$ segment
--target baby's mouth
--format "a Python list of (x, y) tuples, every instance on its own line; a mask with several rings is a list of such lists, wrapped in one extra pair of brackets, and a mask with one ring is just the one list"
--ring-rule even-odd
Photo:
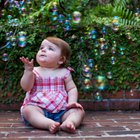
[(42, 55), (39, 56), (41, 57), (47, 57), (47, 56), (42, 54)]

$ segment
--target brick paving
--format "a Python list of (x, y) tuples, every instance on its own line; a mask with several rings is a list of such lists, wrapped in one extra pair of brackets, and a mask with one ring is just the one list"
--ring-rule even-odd
[(63, 140), (113, 140), (140, 140), (140, 111), (86, 111), (86, 115), (84, 120), (82, 124), (77, 130), (75, 134), (69, 134), (65, 132), (61, 131), (55, 134), (50, 134), (49, 131), (45, 130), (39, 130), (31, 127), (27, 127), (21, 122), (20, 115), (19, 111), (1, 111), (0, 114), (0, 140), (2, 139), (15, 140)]

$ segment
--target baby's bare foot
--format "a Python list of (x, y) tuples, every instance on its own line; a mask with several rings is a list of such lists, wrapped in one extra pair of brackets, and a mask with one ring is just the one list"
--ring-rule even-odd
[(62, 129), (64, 131), (71, 133), (75, 133), (76, 129), (74, 123), (72, 122), (63, 122), (61, 126), (60, 125), (60, 129)]
[(50, 133), (54, 134), (55, 133), (59, 130), (60, 124), (61, 123), (56, 122), (52, 124), (49, 128)]

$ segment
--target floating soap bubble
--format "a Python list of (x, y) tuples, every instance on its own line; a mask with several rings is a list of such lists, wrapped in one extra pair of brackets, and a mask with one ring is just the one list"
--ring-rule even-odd
[(89, 78), (90, 76), (91, 78), (91, 71), (90, 66), (89, 68), (86, 64), (85, 66), (84, 64), (83, 73), (84, 76)]
[(94, 49), (93, 52), (95, 56), (98, 56), (99, 54), (98, 49)]
[(97, 41), (95, 41), (94, 45), (97, 49), (99, 46), (99, 42)]
[(114, 18), (112, 22), (112, 28), (114, 31), (118, 31), (119, 27), (119, 17), (118, 16), (114, 16)]
[(116, 45), (117, 47), (116, 41), (113, 41), (112, 48), (111, 50), (114, 55), (116, 52)]
[(11, 44), (8, 40), (8, 42), (6, 42), (6, 48), (9, 48), (7, 49), (11, 48)]
[(94, 96), (95, 100), (95, 101), (99, 102), (103, 100), (103, 98), (100, 92), (96, 92)]
[(94, 63), (93, 59), (88, 59), (88, 61), (87, 62), (89, 67), (92, 68), (93, 68), (94, 64)]
[(16, 46), (16, 37), (15, 36), (11, 36), (10, 38), (11, 46)]
[(107, 80), (105, 76), (97, 76), (95, 80), (95, 85), (97, 89), (101, 90), (105, 90), (107, 87)]
[(2, 56), (2, 60), (6, 62), (7, 60), (8, 62), (8, 54), (6, 53), (5, 52)]
[(140, 14), (140, 9), (138, 8), (136, 8), (135, 15), (138, 17)]
[(19, 26), (19, 20), (16, 18), (12, 20), (12, 26), (15, 27)]
[(58, 12), (57, 11), (53, 11), (52, 14), (53, 18), (52, 16), (53, 21), (56, 21), (58, 18)]
[(29, 23), (32, 24), (34, 23), (34, 20), (33, 16), (29, 16)]
[(95, 29), (91, 30), (89, 33), (89, 37), (92, 39), (96, 39), (97, 33)]
[(116, 59), (113, 55), (111, 58), (111, 63), (114, 65), (116, 63)]
[(58, 17), (58, 21), (59, 23), (63, 23), (65, 18), (63, 14), (59, 14)]
[(120, 55), (123, 56), (124, 54), (125, 48), (123, 47), (118, 48), (120, 49)]
[(12, 19), (12, 15), (8, 14), (10, 15), (7, 15), (8, 20), (11, 20)]
[(6, 15), (6, 11), (7, 10), (3, 9), (1, 11), (1, 16), (5, 16)]
[(29, 13), (31, 14), (33, 12), (33, 8), (31, 8), (33, 7), (29, 8)]
[(13, 32), (11, 31), (9, 32), (7, 32), (6, 35), (6, 41), (9, 42), (10, 42), (10, 39), (13, 34)]
[(95, 65), (94, 67), (97, 72), (98, 70), (98, 65)]
[(107, 30), (105, 26), (102, 28), (102, 34), (105, 35), (107, 34)]
[(21, 47), (25, 47), (26, 45), (26, 32), (22, 31), (20, 32), (19, 32), (18, 45)]
[(26, 3), (30, 5), (31, 4), (31, 0), (27, 0)]
[(70, 21), (71, 19), (72, 21), (72, 15), (71, 14), (67, 14), (66, 19)]
[(72, 16), (73, 23), (77, 24), (80, 23), (81, 19), (81, 13), (78, 11), (74, 11), (73, 14), (73, 18)]
[(91, 81), (89, 78), (85, 78), (84, 81), (84, 89), (85, 91), (89, 91), (90, 90), (92, 86)]
[(58, 12), (57, 3), (55, 2), (53, 2), (52, 13), (52, 20), (55, 21), (58, 19)]
[(46, 0), (42, 0), (41, 5), (42, 8), (46, 3)]
[(69, 31), (70, 29), (70, 24), (69, 20), (65, 20), (64, 26), (64, 30)]
[(130, 31), (129, 30), (126, 34), (126, 36), (129, 40), (132, 39), (132, 36)]
[(107, 78), (110, 79), (112, 79), (112, 72), (108, 72), (107, 74)]

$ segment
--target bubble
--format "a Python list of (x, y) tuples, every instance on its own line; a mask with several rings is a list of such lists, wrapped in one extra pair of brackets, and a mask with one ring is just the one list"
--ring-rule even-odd
[(108, 72), (107, 74), (107, 78), (110, 79), (112, 79), (112, 72)]
[(8, 62), (8, 54), (6, 53), (5, 52), (2, 56), (2, 60), (6, 62), (7, 60)]
[(6, 48), (9, 48), (7, 49), (11, 48), (11, 44), (8, 40), (8, 42), (6, 42)]
[(52, 14), (52, 20), (55, 21), (58, 19), (58, 12), (57, 11), (53, 11)]
[(71, 14), (67, 14), (67, 18), (66, 16), (67, 20), (71, 21), (69, 20), (72, 20), (72, 15)]
[(85, 91), (87, 92), (91, 90), (91, 86), (90, 85), (86, 85), (84, 88), (84, 92)]
[(89, 37), (92, 39), (96, 39), (97, 33), (95, 29), (91, 30), (89, 33)]
[(70, 24), (69, 20), (65, 20), (64, 26), (64, 30), (69, 31), (70, 29)]
[(114, 31), (118, 31), (119, 27), (119, 17), (118, 16), (114, 16), (114, 18), (112, 22), (112, 28)]
[(125, 48), (123, 47), (118, 48), (120, 49), (120, 55), (123, 56), (124, 54)]
[(84, 89), (85, 91), (89, 91), (90, 90), (92, 86), (91, 81), (89, 78), (85, 78), (84, 81), (84, 86), (85, 84)]
[(57, 10), (58, 12), (57, 3), (55, 2), (53, 2), (52, 13), (52, 20), (55, 21), (58, 19), (58, 13)]
[(77, 24), (80, 23), (81, 19), (81, 13), (78, 11), (75, 11), (73, 12), (73, 16), (72, 20), (73, 18), (73, 23)]
[(91, 71), (90, 73), (91, 69), (86, 65), (84, 65), (83, 71), (83, 75), (86, 77), (91, 77)]
[(11, 46), (16, 46), (16, 37), (15, 36), (11, 36), (10, 38)]
[(112, 47), (111, 50), (113, 55), (114, 54), (116, 53), (116, 47)]
[(111, 63), (114, 65), (116, 63), (116, 59), (113, 55), (111, 58)]
[(19, 32), (18, 45), (21, 47), (25, 47), (26, 45), (26, 32), (22, 31), (20, 32)]
[(94, 63), (93, 59), (88, 59), (88, 61), (87, 62), (89, 67), (92, 68), (93, 68), (94, 64)]
[(27, 0), (27, 4), (31, 4), (31, 0)]
[(130, 96), (134, 96), (135, 92), (135, 89), (131, 89), (130, 92)]
[(98, 65), (96, 65), (94, 66), (96, 71), (98, 71)]
[(87, 85), (91, 85), (91, 80), (88, 78), (87, 78), (84, 80), (84, 84)]
[(65, 18), (63, 14), (59, 14), (58, 17), (58, 19), (59, 23), (63, 23)]
[(136, 8), (135, 15), (138, 17), (140, 14), (140, 9), (138, 8)]
[(99, 55), (98, 50), (99, 49), (94, 49), (93, 52), (95, 56), (98, 56)]
[(12, 19), (12, 15), (9, 15), (7, 16), (8, 20)]
[(100, 76), (102, 75), (98, 76), (97, 76), (95, 80), (95, 85), (97, 89), (101, 90), (105, 90), (107, 86), (107, 80), (105, 76)]
[(34, 23), (34, 20), (33, 16), (29, 16), (29, 23), (32, 24)]
[(107, 34), (107, 30), (105, 26), (102, 28), (102, 34), (105, 35)]
[(103, 100), (103, 98), (100, 92), (96, 92), (94, 96), (96, 102), (97, 101), (98, 102)]
[(16, 17), (14, 20), (13, 18), (12, 25), (13, 26), (15, 27), (19, 26), (19, 21)]

